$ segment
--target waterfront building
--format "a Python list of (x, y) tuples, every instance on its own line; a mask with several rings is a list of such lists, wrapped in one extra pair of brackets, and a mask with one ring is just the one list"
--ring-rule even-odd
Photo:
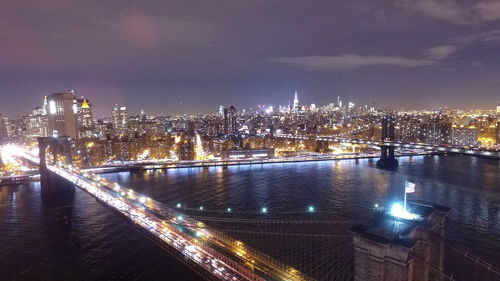
[(234, 159), (255, 158), (273, 158), (274, 156), (274, 150), (273, 148), (265, 149), (235, 148), (230, 148), (232, 149), (226, 149), (221, 151), (221, 158), (224, 159)]
[(472, 127), (454, 127), (456, 128), (452, 128), (451, 139), (451, 144), (455, 146), (469, 146), (473, 147), (478, 145), (478, 131), (476, 128)]
[(437, 121), (431, 121), (425, 125), (426, 129), (425, 133), (426, 137), (425, 143), (435, 144), (448, 144), (450, 143), (451, 131), (451, 123), (447, 122)]

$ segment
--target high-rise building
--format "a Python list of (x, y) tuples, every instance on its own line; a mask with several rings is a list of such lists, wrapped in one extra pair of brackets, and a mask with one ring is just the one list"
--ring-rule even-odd
[(9, 136), (9, 124), (8, 119), (6, 116), (2, 116), (0, 113), (0, 142), (3, 142), (8, 140)]
[(79, 137), (91, 137), (93, 132), (94, 127), (93, 112), (92, 105), (87, 99), (83, 98), (77, 100), (77, 121), (78, 127)]
[(44, 108), (42, 107), (34, 107), (31, 114), (29, 115), (29, 119), (27, 123), (27, 134), (28, 138), (33, 139), (39, 137), (49, 137), (49, 132), (48, 117)]
[(425, 134), (427, 143), (438, 144), (449, 144), (450, 142), (451, 130), (451, 124), (447, 122), (439, 121), (433, 121), (431, 122), (426, 124), (426, 129)]
[(295, 92), (293, 104), (293, 108), (294, 110), (298, 110), (299, 109), (299, 105), (298, 94), (296, 90)]
[(497, 120), (496, 127), (496, 144), (499, 145), (500, 145), (500, 120)]
[(227, 108), (224, 108), (223, 115), (224, 121), (223, 119), (224, 134), (228, 134), (229, 133), (229, 129), (228, 110)]
[(476, 128), (464, 127), (459, 127), (455, 128), (452, 128), (451, 133), (451, 144), (457, 146), (477, 146), (478, 144), (478, 131)]
[(112, 113), (112, 121), (115, 129), (121, 131), (122, 131), (128, 128), (128, 124), (129, 118), (128, 111), (126, 106), (120, 106), (120, 107), (117, 105), (113, 108)]
[(228, 114), (228, 119), (229, 133), (233, 133), (233, 134), (238, 132), (237, 117), (238, 110), (237, 109), (234, 105), (232, 105), (229, 107)]
[(77, 110), (77, 102), (73, 91), (71, 90), (60, 93), (54, 93), (46, 97), (46, 102), (43, 103), (47, 106), (43, 110), (48, 114), (48, 132), (49, 136), (67, 136), (75, 139), (78, 136), (77, 131), (77, 120), (76, 116)]

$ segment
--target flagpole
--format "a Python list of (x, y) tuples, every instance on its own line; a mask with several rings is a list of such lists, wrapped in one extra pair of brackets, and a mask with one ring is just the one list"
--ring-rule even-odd
[(406, 205), (407, 197), (406, 192), (405, 190), (404, 197), (404, 210), (406, 213)]
[(407, 197), (406, 193), (407, 181), (405, 180), (404, 196), (404, 210), (406, 213), (406, 203)]

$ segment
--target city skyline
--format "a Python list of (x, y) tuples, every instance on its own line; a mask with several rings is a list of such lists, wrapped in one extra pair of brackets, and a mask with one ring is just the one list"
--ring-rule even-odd
[(464, 109), (489, 108), (500, 102), (498, 77), (500, 60), (496, 51), (500, 42), (500, 5), (493, 1), (482, 1), (472, 4), (457, 0), (439, 1), (351, 1), (347, 3), (326, 2), (310, 5), (297, 1), (270, 4), (266, 1), (230, 2), (212, 5), (196, 1), (181, 3), (150, 1), (146, 3), (74, 3), (52, 0), (43, 4), (4, 0), (0, 6), (0, 17), (4, 27), (0, 32), (4, 42), (0, 48), (0, 97), (9, 100), (9, 106), (0, 107), (0, 113), (9, 116), (30, 110), (30, 100), (67, 89), (74, 89), (77, 95), (100, 101), (94, 105), (97, 115), (108, 114), (114, 104), (126, 104), (133, 113), (144, 109), (148, 112), (177, 114), (213, 112), (220, 104), (233, 104), (247, 108), (257, 104), (284, 105), (297, 90), (303, 104), (328, 104), (340, 96), (357, 104), (370, 104), (374, 102), (380, 107), (397, 108), (434, 109), (446, 106)]
[[(271, 108), (275, 111), (288, 109), (292, 110), (298, 108), (318, 108), (333, 105), (338, 106), (339, 104), (347, 108), (352, 106), (373, 108), (379, 110), (388, 110), (393, 112), (418, 111), (424, 112), (429, 111), (437, 111), (445, 109), (457, 110), (459, 111), (468, 112), (477, 110), (484, 111), (500, 112), (500, 105), (491, 104), (485, 108), (464, 108), (447, 106), (431, 108), (413, 108), (409, 106), (403, 106), (398, 108), (384, 107), (374, 103), (358, 104), (339, 96), (324, 104), (318, 104), (313, 102), (309, 103), (303, 102), (303, 100), (297, 98), (301, 95), (296, 91), (292, 93), (292, 98), (288, 100), (288, 103), (283, 102), (276, 104), (256, 104), (245, 107), (241, 107), (242, 105), (235, 103), (225, 103), (219, 104), (217, 108), (213, 109), (209, 109), (205, 112), (164, 112), (146, 111), (141, 104), (137, 104), (130, 106), (125, 103), (120, 104), (118, 103), (110, 105), (107, 108), (97, 100), (97, 107), (92, 105), (95, 119), (109, 118), (113, 118), (113, 111), (118, 107), (126, 107), (131, 115), (142, 115), (147, 114), (151, 116), (170, 116), (215, 114), (220, 113), (220, 107), (236, 106), (240, 110), (248, 110), (249, 112), (256, 111), (261, 111), (269, 113), (273, 112), (268, 110)], [(94, 102), (88, 96), (78, 95), (74, 89), (70, 89), (58, 92), (53, 92), (48, 95), (44, 95), (40, 101), (36, 102), (31, 105), (25, 104), (26, 110), (10, 115), (0, 112), (0, 116), (11, 118), (17, 118), (28, 115), (34, 111), (38, 111), (46, 106), (46, 98), (52, 95), (64, 93), (71, 93), (81, 102), (85, 101)], [(105, 109), (101, 112), (95, 110), (95, 108)]]

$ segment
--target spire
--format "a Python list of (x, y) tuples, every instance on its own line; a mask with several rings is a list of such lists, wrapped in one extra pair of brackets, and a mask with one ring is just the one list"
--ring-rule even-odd
[(84, 99), (81, 106), (82, 109), (89, 109), (90, 107), (86, 99), (84, 97)]
[(298, 108), (299, 107), (298, 94), (296, 90), (295, 93), (293, 105), (294, 108)]

